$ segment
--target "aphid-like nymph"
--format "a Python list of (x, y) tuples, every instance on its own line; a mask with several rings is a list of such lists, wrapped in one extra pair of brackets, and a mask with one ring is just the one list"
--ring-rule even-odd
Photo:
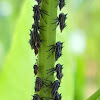
[[(63, 42), (61, 43), (62, 42), (57, 42), (56, 45), (49, 45), (51, 46), (48, 46), (52, 48), (46, 52), (53, 50), (52, 53), (55, 51), (55, 61), (59, 60), (58, 59), (62, 54)], [(49, 58), (51, 55), (48, 57)]]
[(29, 42), (31, 46), (32, 49), (35, 49), (36, 48), (35, 43), (34, 37), (35, 38), (33, 31), (30, 30), (31, 34), (30, 32), (30, 38)]
[(51, 95), (53, 100), (54, 100), (57, 95), (58, 90), (60, 86), (60, 82), (57, 80), (56, 80), (52, 83), (51, 81), (47, 80), (45, 80), (51, 83), (49, 85), (45, 85), (50, 88), (51, 88)]
[(57, 80), (53, 82), (55, 83), (52, 84), (52, 88), (51, 92), (52, 98), (55, 98), (57, 94), (58, 90), (60, 86), (60, 82)]
[(60, 11), (65, 5), (65, 0), (59, 0), (59, 5)]
[(67, 19), (66, 15), (67, 17), (67, 14), (64, 14), (62, 13), (58, 15), (60, 16), (55, 19), (56, 21), (56, 22), (52, 24), (57, 24), (57, 26), (60, 25), (60, 27), (61, 33), (62, 31), (66, 26), (65, 21)]
[(63, 76), (62, 71), (62, 69), (63, 69), (61, 64), (57, 64), (56, 67), (56, 69), (57, 75), (56, 75), (59, 80), (60, 82)]
[(38, 4), (39, 5), (40, 5), (42, 0), (36, 0)]
[(33, 99), (31, 100), (40, 100), (40, 98), (38, 94), (34, 94)]
[[(44, 97), (39, 98), (41, 97), (37, 94), (34, 94), (33, 99), (31, 100), (46, 100), (44, 99), (48, 100), (52, 98)], [(59, 100), (59, 99), (58, 98), (58, 100)]]
[[(40, 45), (42, 41), (41, 42), (40, 37), (36, 28), (35, 27), (33, 31), (31, 31), (30, 36), (31, 37), (29, 42), (31, 46), (32, 50), (33, 48), (36, 56), (38, 54), (38, 50), (40, 47)], [(35, 26), (35, 25), (34, 24), (34, 26)]]
[(40, 77), (36, 77), (35, 88), (35, 92), (36, 92), (40, 91), (43, 85), (43, 82), (41, 78)]
[(61, 100), (61, 93), (60, 95), (57, 91), (57, 93), (54, 100)]
[[(52, 69), (47, 70), (47, 74), (51, 73), (50, 76), (55, 72), (56, 72), (56, 75), (60, 82), (63, 76), (62, 71), (63, 68), (61, 64), (57, 64), (55, 68), (50, 68)], [(49, 78), (48, 76), (47, 79)]]
[(55, 54), (55, 60), (57, 61), (60, 56), (61, 58), (62, 52), (63, 45), (62, 47), (63, 43), (64, 42), (60, 43), (62, 42), (58, 42), (56, 43)]
[[(47, 12), (45, 10), (41, 10), (39, 5), (34, 5), (33, 9), (34, 13), (34, 17), (33, 15), (34, 19), (34, 23), (37, 24), (38, 21), (39, 23), (40, 18), (40, 14), (42, 18), (43, 18), (43, 14), (48, 15), (49, 16)], [(42, 20), (44, 20), (46, 24), (47, 24), (45, 20), (44, 19)]]
[(57, 0), (60, 10), (65, 6), (65, 0)]
[(34, 70), (34, 74), (37, 75), (38, 71), (38, 69), (39, 69), (37, 65), (35, 65), (33, 66)]

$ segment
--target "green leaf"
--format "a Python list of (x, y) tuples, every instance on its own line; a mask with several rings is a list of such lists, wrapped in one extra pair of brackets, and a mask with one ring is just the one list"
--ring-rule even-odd
[(35, 63), (33, 56), (34, 56), (34, 52), (32, 51), (28, 42), (29, 42), (29, 35), (28, 35), (30, 31), (29, 30), (31, 27), (33, 21), (32, 18), (32, 3), (30, 0), (26, 0), (22, 8), (21, 14), (17, 24), (16, 23), (16, 28), (14, 33), (14, 37), (12, 42), (12, 46), (9, 53), (5, 64), (3, 68), (3, 70), (0, 77), (0, 99), (3, 100), (29, 100), (31, 99), (32, 91), (33, 87), (32, 87), (34, 82), (32, 82), (33, 78), (33, 69), (32, 71), (33, 62)]
[(91, 96), (86, 100), (100, 100), (100, 89), (98, 90)]

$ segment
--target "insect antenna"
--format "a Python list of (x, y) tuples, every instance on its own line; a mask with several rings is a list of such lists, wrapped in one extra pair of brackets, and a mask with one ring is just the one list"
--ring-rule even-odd
[(49, 58), (51, 55), (52, 53), (53, 55), (54, 49), (50, 55), (49, 55), (47, 59), (49, 59)]
[(51, 54), (49, 55), (47, 59), (49, 59), (49, 58), (54, 51), (55, 51), (55, 47), (57, 47), (55, 45), (51, 45), (46, 47), (52, 47), (47, 51), (46, 52), (52, 51), (50, 50), (53, 50)]

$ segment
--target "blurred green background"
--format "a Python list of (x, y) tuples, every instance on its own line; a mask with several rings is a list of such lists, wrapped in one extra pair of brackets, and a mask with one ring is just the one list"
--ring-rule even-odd
[[(58, 93), (62, 93), (62, 100), (85, 100), (100, 88), (100, 81), (99, 79), (100, 75), (99, 71), (100, 69), (99, 64), (100, 66), (100, 52), (99, 54), (100, 48), (99, 44), (100, 42), (100, 25), (100, 0), (66, 0), (66, 5), (61, 12), (60, 12), (58, 8), (58, 13), (65, 12), (63, 13), (68, 13), (68, 18), (66, 21), (67, 26), (63, 31), (61, 34), (58, 26), (57, 31), (57, 41), (59, 40), (64, 42), (64, 46), (63, 53), (62, 57), (57, 61), (65, 65), (64, 66), (63, 72), (64, 76), (62, 80), (61, 86)], [(32, 66), (36, 61), (34, 53), (35, 52), (31, 50), (29, 43), (29, 29), (30, 29), (33, 22), (32, 15), (33, 17), (32, 6), (37, 3), (33, 1), (36, 1), (34, 0), (0, 0), (0, 100), (31, 100), (34, 93), (34, 85), (35, 79)], [(99, 98), (96, 100), (100, 100)]]

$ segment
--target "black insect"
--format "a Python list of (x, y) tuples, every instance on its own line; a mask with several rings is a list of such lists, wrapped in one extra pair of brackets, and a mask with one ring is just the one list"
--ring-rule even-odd
[(30, 38), (29, 42), (31, 46), (32, 49), (35, 49), (36, 48), (35, 43), (34, 37), (35, 38), (33, 31), (30, 30), (31, 34), (30, 32)]
[(38, 34), (39, 26), (35, 24), (32, 25), (32, 26), (34, 34), (37, 35)]
[(36, 76), (38, 72), (41, 67), (42, 66), (37, 66), (37, 65), (36, 63), (33, 67), (34, 71), (34, 73)]
[(37, 75), (39, 69), (37, 65), (36, 64), (33, 66), (34, 70), (34, 74)]
[[(53, 50), (52, 53), (55, 51), (55, 61), (59, 60), (58, 59), (62, 54), (63, 42), (61, 43), (62, 42), (57, 42), (56, 45), (49, 45), (51, 46), (48, 46), (52, 48), (46, 52)], [(49, 58), (51, 55), (48, 57)]]
[[(33, 19), (34, 17), (34, 23), (37, 24), (38, 21), (39, 23), (40, 17), (40, 6), (36, 5), (35, 4), (33, 8), (34, 14)], [(37, 23), (35, 23), (35, 22), (36, 22)]]
[(41, 42), (38, 30), (39, 30), (39, 27), (34, 24), (32, 25), (33, 31), (31, 31), (31, 36), (30, 34), (31, 37), (35, 42), (36, 47), (39, 48), (41, 48), (37, 46), (38, 42), (40, 43)]
[(36, 16), (36, 15), (33, 16), (34, 20), (34, 24), (38, 26), (40, 22), (40, 15)]
[(62, 68), (63, 70), (62, 65), (58, 64), (57, 63), (56, 68), (57, 75), (56, 75), (59, 80), (60, 82), (63, 76), (62, 71)]
[(51, 94), (53, 99), (54, 98), (55, 98), (57, 94), (57, 92), (60, 86), (60, 82), (57, 80), (53, 82), (55, 83), (52, 84)]
[(61, 100), (61, 94), (59, 94), (58, 91), (54, 99), (55, 100)]
[(38, 4), (39, 5), (40, 5), (42, 0), (36, 0)]
[(60, 82), (57, 80), (56, 80), (52, 83), (51, 81), (47, 80), (45, 80), (51, 83), (47, 85), (46, 83), (46, 87), (47, 87), (51, 88), (51, 92), (52, 98), (54, 100), (57, 94), (57, 92), (60, 86)]
[(34, 51), (35, 55), (39, 54), (38, 53), (38, 48), (36, 47), (35, 46)]
[(58, 42), (56, 43), (55, 54), (55, 58), (56, 62), (61, 55), (62, 55), (62, 51), (63, 45), (62, 47), (63, 43), (64, 42), (60, 43), (62, 42)]
[(41, 41), (40, 37), (38, 29), (39, 31), (39, 27), (34, 24), (32, 25), (33, 31), (33, 38), (35, 42), (35, 46), (39, 49), (40, 47), (40, 43), (42, 43), (42, 39)]
[(38, 94), (34, 94), (33, 99), (31, 100), (40, 100), (40, 98)]
[(51, 83), (47, 85), (46, 83), (46, 87), (47, 87), (51, 88), (51, 92), (52, 100), (55, 100), (55, 98), (57, 95), (58, 90), (60, 86), (60, 82), (57, 80), (56, 80), (52, 83), (51, 81), (47, 80), (45, 80)]
[(35, 92), (36, 92), (40, 91), (43, 85), (43, 82), (41, 78), (40, 77), (36, 77), (35, 88)]
[[(36, 0), (38, 4), (39, 5), (40, 5), (42, 0)], [(46, 1), (45, 2), (48, 4)]]
[[(39, 23), (37, 25), (33, 24), (32, 26), (33, 32), (34, 30), (35, 37), (39, 35), (38, 34), (42, 35), (44, 37), (40, 30), (41, 29), (42, 31), (46, 31), (46, 30), (42, 28), (46, 26), (40, 26)], [(40, 40), (41, 43), (42, 41), (38, 38), (36, 38)]]
[(36, 77), (35, 88), (35, 92), (37, 92), (41, 90), (41, 88), (45, 86), (48, 87), (47, 82), (42, 80), (40, 77)]
[[(34, 22), (36, 25), (38, 21), (39, 22), (40, 18), (40, 14), (42, 18), (43, 18), (43, 14), (48, 15), (49, 16), (45, 10), (41, 10), (40, 7), (41, 6), (36, 5), (35, 4), (33, 8), (34, 14), (33, 18), (34, 16)], [(47, 24), (45, 20), (44, 19), (42, 20), (44, 20), (46, 24)]]
[(43, 97), (39, 98), (41, 97), (37, 94), (34, 94), (33, 99), (31, 100), (44, 100), (44, 98), (49, 100), (51, 98), (45, 97)]
[(40, 38), (39, 33), (36, 38), (36, 46), (39, 50), (40, 46), (41, 42), (42, 44), (42, 40), (40, 40)]
[(58, 3), (60, 10), (65, 6), (65, 0), (57, 0), (58, 2)]
[[(45, 83), (46, 85), (45, 85), (46, 87), (51, 88), (51, 95), (52, 97), (48, 99), (57, 100), (57, 99), (54, 98), (58, 98), (58, 93), (57, 93), (60, 86), (60, 82), (58, 80), (55, 80), (54, 82), (51, 82), (50, 80), (45, 79)], [(47, 85), (47, 82), (50, 82), (50, 83)], [(58, 100), (59, 100), (59, 99)]]
[(29, 42), (31, 46), (32, 50), (33, 48), (36, 56), (38, 54), (38, 50), (40, 47), (40, 45), (42, 41), (41, 42), (40, 37), (37, 30), (36, 31), (35, 27), (33, 31), (29, 30), (31, 31), (30, 36), (31, 37)]
[[(60, 16), (55, 19), (56, 21), (56, 22), (52, 24), (56, 24), (57, 22), (57, 26), (60, 25), (60, 27), (61, 33), (62, 31), (66, 26), (65, 21), (67, 18), (67, 16), (66, 18), (67, 14), (64, 14), (62, 13), (58, 15)], [(55, 30), (55, 29), (54, 28), (54, 30)]]
[[(55, 68), (50, 68), (52, 69), (47, 70), (47, 74), (51, 73), (50, 76), (55, 72), (58, 73), (56, 75), (60, 82), (63, 76), (62, 71), (63, 68), (61, 64), (57, 64)], [(48, 78), (49, 78), (49, 77), (48, 76)]]
[(45, 26), (40, 26), (38, 22), (37, 24), (33, 24), (32, 26), (33, 30), (37, 29), (35, 30), (40, 32), (40, 29), (44, 31), (46, 31), (46, 30), (42, 28)]

